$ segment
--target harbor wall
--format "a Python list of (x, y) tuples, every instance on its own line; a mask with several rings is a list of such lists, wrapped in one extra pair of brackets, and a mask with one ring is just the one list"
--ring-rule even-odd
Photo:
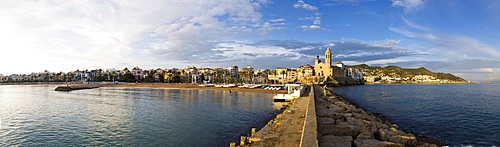
[(333, 77), (333, 81), (334, 80), (332, 83), (328, 83), (327, 86), (332, 87), (344, 86), (359, 85), (364, 85), (364, 83), (363, 79), (359, 80), (355, 80), (354, 78), (350, 77)]
[(434, 139), (430, 138), (425, 140), (414, 133), (402, 130), (396, 125), (377, 114), (368, 112), (356, 104), (341, 96), (326, 89), (322, 91), (316, 91), (315, 95), (321, 95), (321, 97), (316, 96), (316, 110), (318, 126), (318, 138), (319, 146), (334, 146), (338, 147), (342, 146), (351, 147), (364, 147), (368, 146), (375, 147), (388, 146), (401, 147), (405, 146), (414, 147), (433, 147), (442, 146), (442, 143)]
[(62, 86), (56, 87), (55, 91), (70, 91), (75, 90), (88, 89), (92, 89), (101, 87), (101, 85), (69, 85), (65, 86)]
[[(251, 135), (244, 137), (243, 135), (239, 146), (248, 146), (265, 147), (269, 146), (282, 147), (290, 146), (311, 147), (323, 146), (342, 147), (383, 147), (387, 146), (398, 147), (402, 147), (406, 146), (413, 147), (433, 147), (444, 146), (441, 142), (432, 138), (423, 139), (414, 133), (402, 130), (396, 125), (377, 114), (368, 112), (354, 103), (333, 92), (318, 85), (312, 85), (307, 95), (305, 95), (293, 101), (279, 114), (264, 127), (258, 131), (252, 130)], [(234, 142), (229, 146), (237, 146)]]

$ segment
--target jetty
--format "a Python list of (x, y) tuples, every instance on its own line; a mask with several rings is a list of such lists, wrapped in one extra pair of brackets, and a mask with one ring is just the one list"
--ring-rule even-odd
[(88, 89), (92, 89), (101, 87), (101, 85), (93, 84), (95, 85), (73, 85), (59, 86), (55, 88), (55, 91), (70, 91), (75, 90)]
[(239, 144), (234, 143), (230, 143), (230, 147), (242, 146), (267, 147), (287, 147), (291, 146), (310, 147), (383, 147), (389, 146), (394, 147), (402, 147), (406, 146), (415, 147), (435, 147), (444, 145), (440, 142), (431, 138), (423, 139), (417, 135), (411, 132), (401, 130), (399, 127), (378, 114), (367, 112), (356, 104), (332, 92), (326, 88), (318, 85), (311, 85), (306, 93), (300, 97), (294, 100), (279, 114), (265, 126), (258, 131), (254, 128), (248, 136), (241, 136)]

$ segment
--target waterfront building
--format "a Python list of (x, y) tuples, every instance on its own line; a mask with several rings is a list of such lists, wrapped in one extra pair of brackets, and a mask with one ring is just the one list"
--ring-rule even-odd
[(246, 66), (246, 67), (242, 69), (244, 72), (253, 72), (254, 68), (253, 68), (249, 65)]
[(298, 71), (298, 77), (310, 77), (314, 75), (314, 67), (308, 64), (307, 65), (303, 65), (301, 66), (297, 69)]
[(200, 76), (197, 68), (193, 66), (194, 67), (189, 67), (183, 70), (186, 72), (184, 72), (187, 77), (188, 75), (187, 79), (188, 77), (189, 82), (194, 83), (198, 83)]
[(142, 69), (136, 66), (136, 67), (133, 68), (131, 72), (132, 74), (133, 76), (134, 74), (135, 80), (141, 80), (143, 79), (145, 75)]

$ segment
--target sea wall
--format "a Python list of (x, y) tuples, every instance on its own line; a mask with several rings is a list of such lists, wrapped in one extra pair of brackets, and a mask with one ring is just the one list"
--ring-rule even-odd
[[(253, 129), (249, 136), (242, 136), (239, 146), (248, 146), (265, 147), (269, 146), (280, 147), (296, 146), (305, 147), (386, 147), (402, 147), (406, 146), (411, 147), (436, 147), (444, 145), (435, 139), (429, 138), (425, 140), (413, 133), (401, 130), (399, 127), (378, 114), (367, 112), (356, 104), (318, 85), (312, 85), (307, 95), (301, 97), (292, 101), (290, 104), (283, 108), (283, 112), (277, 115), (274, 119), (269, 121), (267, 125), (257, 132)], [(237, 146), (236, 143), (230, 143), (231, 147)]]
[(333, 77), (333, 80), (334, 81), (325, 83), (327, 86), (332, 87), (344, 86), (357, 85), (363, 85), (364, 83), (364, 81), (362, 80), (355, 80), (354, 78), (350, 77)]
[(316, 96), (316, 111), (318, 126), (318, 140), (320, 146), (344, 147), (363, 147), (402, 146), (433, 147), (442, 146), (442, 143), (434, 139), (430, 139), (424, 140), (413, 133), (401, 130), (397, 125), (374, 113), (367, 112), (356, 104), (328, 90), (318, 90), (315, 92)]
[(66, 86), (62, 86), (56, 87), (55, 91), (70, 91), (74, 90), (89, 89), (98, 88), (102, 86), (100, 85), (70, 85), (72, 86), (68, 85)]

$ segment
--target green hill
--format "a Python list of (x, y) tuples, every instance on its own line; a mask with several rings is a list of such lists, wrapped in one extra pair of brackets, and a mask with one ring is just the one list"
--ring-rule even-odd
[(458, 82), (468, 82), (462, 78), (459, 77), (452, 74), (446, 73), (441, 73), (437, 72), (437, 73), (430, 71), (426, 68), (422, 67), (415, 69), (409, 69), (403, 68), (396, 66), (392, 66), (380, 67), (376, 66), (372, 67), (365, 64), (361, 64), (359, 65), (349, 66), (345, 66), (347, 67), (359, 70), (360, 71), (366, 76), (376, 76), (383, 77), (387, 76), (389, 77), (412, 78), (418, 75), (426, 75), (435, 77), (436, 79), (453, 81)]

